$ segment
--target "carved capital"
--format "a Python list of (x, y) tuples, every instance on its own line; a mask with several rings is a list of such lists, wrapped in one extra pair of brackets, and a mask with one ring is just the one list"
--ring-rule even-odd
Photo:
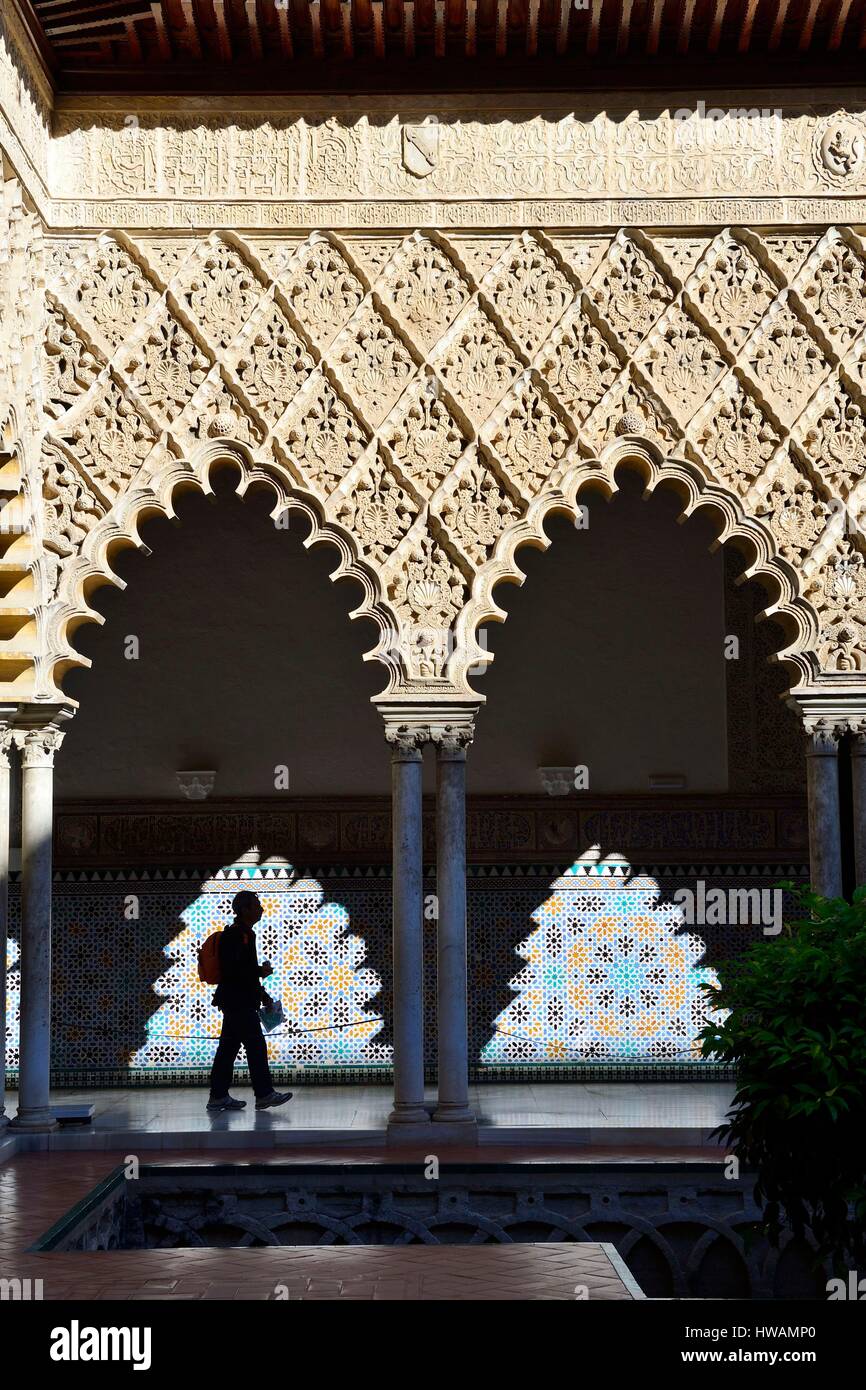
[(14, 740), (22, 755), (22, 765), (24, 769), (37, 768), (54, 768), (54, 755), (61, 745), (66, 734), (55, 725), (51, 725), (30, 729), (18, 729), (14, 731)]
[(436, 745), (437, 755), (440, 759), (464, 760), (468, 747), (474, 739), (474, 721), (470, 718), (458, 724), (449, 723), (431, 728), (431, 741)]
[(8, 770), (11, 766), (10, 751), (15, 745), (15, 732), (11, 727), (5, 726), (0, 726), (0, 769)]
[(394, 750), (394, 756), (410, 756), (416, 750), (419, 757), (426, 744), (434, 744), (440, 757), (465, 758), (467, 748), (474, 736), (474, 721), (478, 706), (476, 702), (461, 704), (428, 700), (416, 702), (403, 700), (379, 704), (379, 708), (385, 724), (385, 738)]
[(847, 732), (844, 720), (839, 722), (820, 716), (807, 716), (804, 720), (804, 728), (807, 741), (806, 756), (837, 756), (839, 740)]
[(386, 724), (385, 737), (392, 750), (392, 757), (396, 759), (415, 760), (420, 760), (423, 754), (423, 748), (427, 740), (427, 732), (423, 726), (416, 726), (408, 724), (394, 725)]

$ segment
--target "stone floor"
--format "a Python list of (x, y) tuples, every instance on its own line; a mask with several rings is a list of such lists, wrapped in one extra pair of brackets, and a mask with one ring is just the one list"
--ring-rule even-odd
[[(156, 1300), (421, 1300), (634, 1300), (643, 1295), (612, 1247), (595, 1243), (456, 1246), (287, 1247), (279, 1249), (182, 1250), (79, 1253), (31, 1253), (27, 1248), (112, 1169), (117, 1159), (98, 1154), (46, 1153), (19, 1154), (0, 1168), (0, 1278), (42, 1280), (42, 1298), (49, 1301)], [(291, 1162), (323, 1155), (295, 1149), (271, 1154), (272, 1161)], [(196, 1163), (188, 1154), (166, 1151), (153, 1161)], [(207, 1161), (236, 1159), (235, 1152), (215, 1150)], [(355, 1160), (383, 1161), (383, 1152), (356, 1154)], [(329, 1160), (342, 1163), (354, 1161), (332, 1151)]]
[[(247, 1111), (213, 1116), (205, 1113), (206, 1091), (203, 1087), (59, 1091), (52, 1097), (58, 1105), (90, 1100), (96, 1107), (92, 1126), (59, 1129), (49, 1135), (12, 1137), (13, 1131), (0, 1131), (0, 1160), (22, 1150), (122, 1148), (133, 1143), (140, 1149), (265, 1149), (294, 1144), (317, 1145), (339, 1142), (341, 1147), (383, 1145), (392, 1096), (389, 1086), (346, 1086), (296, 1087), (293, 1101), (279, 1110), (255, 1113), (251, 1090), (237, 1086), (233, 1093), (249, 1102)], [(487, 1084), (472, 1085), (470, 1099), (479, 1117), (479, 1145), (566, 1145), (617, 1151), (622, 1155), (658, 1149), (719, 1151), (709, 1133), (722, 1122), (734, 1092), (731, 1084), (702, 1082), (528, 1084)], [(6, 1114), (14, 1115), (16, 1096), (7, 1093)], [(432, 1089), (427, 1094), (432, 1107), (436, 1095)]]

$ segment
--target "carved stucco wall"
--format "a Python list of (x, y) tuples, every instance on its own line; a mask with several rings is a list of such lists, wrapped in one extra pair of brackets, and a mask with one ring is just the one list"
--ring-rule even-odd
[[(834, 498), (850, 498), (856, 514), (864, 429), (866, 255), (859, 239), (847, 229), (780, 248), (750, 231), (673, 241), (628, 229), (608, 238), (558, 238), (535, 229), (467, 241), (431, 232), (380, 240), (378, 248), (322, 233), (275, 248), (230, 234), (159, 242), (104, 235), (75, 251), (56, 243), (48, 274), (48, 324), (43, 373), (48, 424), (43, 447), (46, 546), (57, 558), (57, 588), (46, 615), (45, 694), (55, 666), (74, 660), (66, 627), (86, 610), (85, 586), (109, 572), (108, 545), (135, 533), (137, 517), (155, 507), (169, 511), (173, 489), (186, 482), (207, 486), (209, 466), (229, 454), (242, 460), (245, 483), (270, 481), (281, 507), (297, 504), (342, 553), (341, 569), (363, 582), (365, 611), (378, 620), (392, 687), (466, 688), (477, 622), (499, 614), (491, 587), (517, 569), (513, 554), (521, 542), (543, 543), (542, 520), (551, 508), (574, 512), (579, 489), (589, 481), (611, 490), (617, 463), (629, 457), (642, 463), (650, 486), (670, 478), (691, 507), (708, 501), (720, 516), (724, 534), (743, 538), (759, 572), (773, 579), (802, 674), (809, 675), (808, 649), (827, 671), (855, 671), (864, 663), (865, 568)], [(443, 634), (454, 630), (457, 648), (450, 656)]]
[(3, 297), (17, 309), (4, 318), (2, 396), (8, 515), (1, 678), (10, 699), (56, 701), (94, 587), (113, 580), (112, 554), (137, 540), (141, 517), (170, 510), (176, 488), (209, 486), (210, 471), (228, 457), (241, 463), (243, 488), (269, 486), (276, 510), (299, 508), (364, 594), (357, 611), (376, 620), (389, 693), (471, 699), (478, 624), (503, 617), (492, 591), (499, 579), (519, 576), (518, 547), (545, 544), (543, 521), (552, 510), (575, 516), (587, 485), (611, 492), (624, 459), (642, 466), (649, 487), (670, 482), (688, 510), (707, 505), (722, 539), (739, 545), (785, 635), (788, 682), (848, 684), (866, 670), (866, 571), (859, 530), (866, 415), (866, 248), (856, 228), (866, 217), (866, 123), (863, 100), (826, 93), (752, 95), (720, 116), (654, 98), (575, 105), (573, 98), (363, 98), (300, 107), (263, 101), (137, 99), (132, 112), (115, 99), (62, 100), (53, 111), (20, 34), (0, 30), (0, 134), (5, 154)]

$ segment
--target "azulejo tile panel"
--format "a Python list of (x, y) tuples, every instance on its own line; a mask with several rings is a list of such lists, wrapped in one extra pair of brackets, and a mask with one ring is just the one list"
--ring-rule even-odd
[[(290, 1027), (269, 1037), (270, 1056), (279, 1070), (335, 1080), (388, 1078), (392, 1045), (391, 882), (384, 866), (261, 866), (249, 861), (219, 875), (192, 869), (116, 869), (58, 872), (55, 879), (52, 1024), (54, 1076), (58, 1084), (120, 1084), (133, 1079), (180, 1082), (203, 1076), (213, 1056), (220, 1019), (196, 973), (196, 947), (227, 918), (231, 897), (242, 885), (258, 890), (267, 911), (259, 930), (261, 956), (275, 964), (273, 991), (283, 997)], [(477, 866), (470, 874), (468, 892), (470, 1062), (476, 1075), (562, 1075), (597, 1065), (622, 1078), (654, 1062), (691, 1075), (703, 1066), (693, 1055), (701, 979), (710, 967), (761, 934), (761, 925), (720, 921), (685, 934), (678, 929), (674, 894), (682, 889), (767, 891), (781, 879), (803, 876), (801, 864), (646, 866), (647, 872), (600, 874), (601, 890), (561, 864)], [(12, 882), (8, 970), (7, 1062), (14, 1071), (18, 1062), (18, 887)], [(425, 1061), (436, 1067), (436, 920), (425, 919)], [(425, 887), (429, 902), (436, 885), (432, 874)]]

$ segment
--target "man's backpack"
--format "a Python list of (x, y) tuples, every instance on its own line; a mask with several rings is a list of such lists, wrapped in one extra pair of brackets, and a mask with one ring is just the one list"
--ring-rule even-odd
[(218, 985), (220, 981), (220, 967), (219, 944), (221, 932), (215, 932), (208, 937), (199, 950), (198, 955), (198, 969), (199, 979), (203, 982), (210, 985)]

